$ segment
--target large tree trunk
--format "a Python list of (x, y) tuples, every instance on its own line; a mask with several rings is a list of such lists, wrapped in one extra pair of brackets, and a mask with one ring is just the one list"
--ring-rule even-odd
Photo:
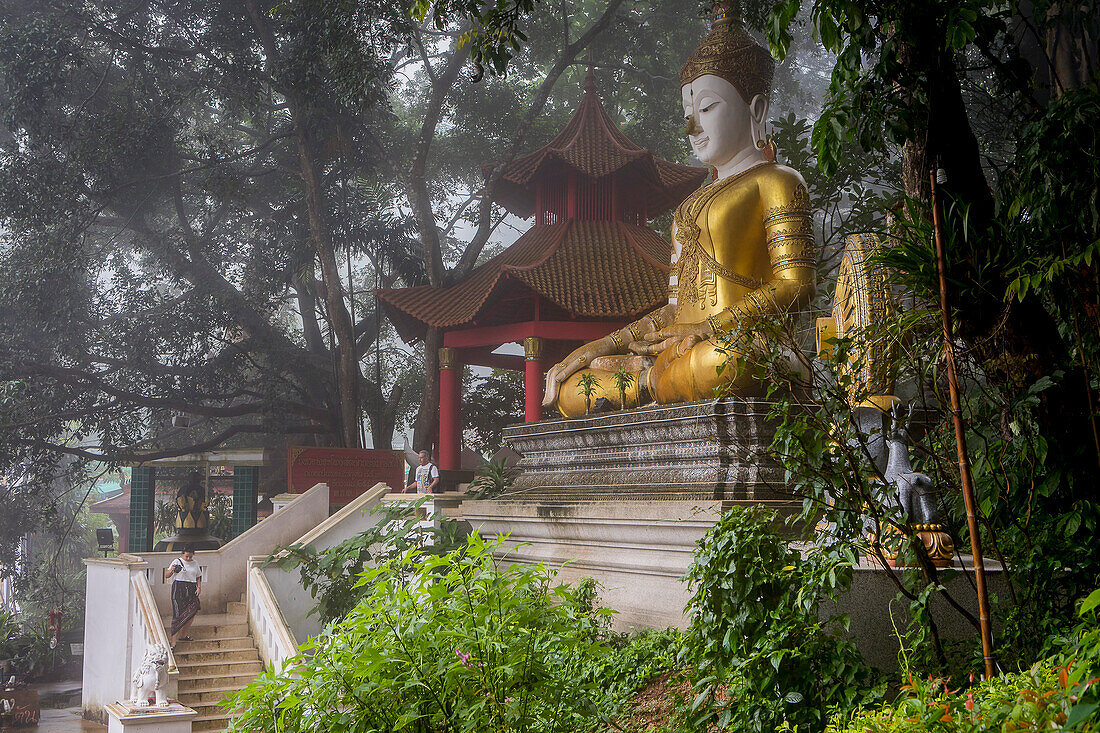
[(993, 272), (989, 266), (991, 249), (1002, 245), (995, 230), (993, 195), (982, 168), (980, 150), (965, 106), (953, 54), (944, 52), (932, 58), (914, 52), (904, 58), (906, 64), (924, 64), (930, 112), (926, 129), (903, 145), (904, 180), (907, 196), (926, 203), (930, 195), (929, 170), (942, 168), (947, 176), (940, 189), (948, 216), (945, 224), (952, 230), (954, 247), (946, 254), (955, 281), (982, 283), (982, 287), (969, 287), (965, 304), (952, 294), (952, 307), (958, 311), (955, 334), (967, 344), (989, 378), (1013, 391), (1024, 389), (1044, 377), (1065, 369), (1065, 378), (1044, 392), (1037, 416), (1040, 432), (1049, 438), (1052, 462), (1078, 475), (1095, 467), (1095, 457), (1078, 449), (1092, 433), (1087, 395), (1081, 388), (1088, 382), (1069, 359), (1068, 347), (1059, 334), (1057, 323), (1037, 298), (1008, 302), (1005, 297), (1008, 272)]
[(329, 322), (337, 341), (337, 384), (339, 399), (341, 434), (344, 447), (357, 448), (362, 446), (360, 438), (361, 410), (359, 400), (359, 384), (360, 376), (354, 328), (347, 306), (334, 248), (325, 218), (324, 198), (313, 149), (304, 115), (303, 104), (297, 100), (290, 103), (298, 146), (300, 166), (305, 189), (311, 237), (320, 260)]
[[(336, 379), (339, 403), (341, 441), (346, 448), (361, 447), (360, 433), (361, 413), (359, 401), (359, 383), (358, 354), (352, 320), (347, 309), (330, 231), (325, 220), (325, 203), (312, 135), (312, 109), (307, 98), (300, 89), (283, 85), (280, 89), (284, 96), (291, 116), (298, 149), (300, 170), (306, 196), (310, 234), (321, 265), (329, 322), (337, 342), (337, 360)], [(275, 85), (280, 86), (278, 68), (280, 56), (277, 41), (264, 13), (255, 0), (245, 0), (244, 6), (266, 55), (266, 62)]]
[(371, 382), (369, 386), (369, 396), (366, 400), (371, 432), (372, 444), (376, 449), (389, 449), (392, 445), (396, 422), (397, 410), (404, 391), (400, 385), (395, 384), (388, 398), (383, 397), (380, 384)]

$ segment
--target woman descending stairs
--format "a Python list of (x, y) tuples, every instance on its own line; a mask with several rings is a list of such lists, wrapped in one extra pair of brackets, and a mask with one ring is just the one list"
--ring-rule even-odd
[(197, 711), (199, 716), (193, 720), (192, 731), (225, 731), (231, 716), (219, 703), (229, 694), (240, 690), (255, 678), (264, 667), (249, 631), (244, 603), (230, 602), (224, 614), (199, 613), (187, 633), (191, 641), (179, 640), (173, 653), (179, 672), (178, 697), (180, 703)]

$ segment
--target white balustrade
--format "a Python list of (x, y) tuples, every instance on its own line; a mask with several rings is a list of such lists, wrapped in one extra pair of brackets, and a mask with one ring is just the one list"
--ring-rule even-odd
[(298, 644), (281, 613), (278, 604), (265, 576), (260, 567), (263, 557), (251, 558), (247, 581), (247, 603), (249, 628), (264, 663), (279, 672), (285, 668), (287, 660), (298, 652)]
[[(290, 544), (329, 518), (329, 490), (327, 484), (317, 484), (306, 492), (297, 496), (286, 510), (265, 519), (216, 550), (199, 550), (194, 556), (200, 566), (203, 580), (202, 605), (205, 612), (223, 612), (228, 602), (240, 601), (245, 588), (248, 560), (251, 556), (274, 551), (278, 546)], [(166, 578), (166, 570), (179, 552), (151, 552), (137, 554), (149, 564), (147, 576), (158, 606), (163, 609), (171, 608), (171, 579)]]
[[(296, 634), (303, 639), (315, 632), (316, 618), (306, 619), (311, 604), (296, 575), (273, 567), (261, 568), (260, 563), (280, 546), (306, 543), (321, 551), (376, 524), (380, 516), (368, 514), (390, 489), (379, 483), (330, 518), (328, 485), (320, 483), (296, 498), (286, 510), (268, 518), (217, 550), (195, 552), (203, 584), (202, 600), (204, 612), (220, 612), (245, 595), (249, 626), (265, 663), (279, 670), (298, 652)], [(171, 581), (166, 572), (179, 553), (120, 554), (117, 558), (84, 560), (88, 568), (86, 605), (84, 675), (82, 705), (85, 717), (106, 722), (106, 706), (128, 696), (131, 673), (140, 663), (151, 644), (169, 644), (162, 617), (171, 611)], [(169, 660), (169, 698), (177, 694), (179, 673), (173, 657)], [(424, 522), (435, 523), (430, 508)]]
[[(147, 576), (148, 564), (138, 556), (121, 553), (117, 558), (86, 558), (88, 589), (86, 603), (83, 667), (82, 706), (85, 717), (107, 724), (106, 706), (129, 698), (131, 674), (140, 664), (148, 648), (154, 644), (169, 644)], [(178, 687), (178, 669), (170, 654), (168, 696), (174, 696)]]
[(136, 669), (141, 663), (148, 648), (157, 645), (162, 645), (169, 650), (168, 665), (168, 683), (166, 694), (169, 699), (175, 699), (178, 695), (178, 683), (179, 673), (169, 640), (147, 579), (148, 568), (132, 567), (130, 580), (133, 591), (133, 612), (129, 614), (133, 643), (131, 657), (131, 669)]

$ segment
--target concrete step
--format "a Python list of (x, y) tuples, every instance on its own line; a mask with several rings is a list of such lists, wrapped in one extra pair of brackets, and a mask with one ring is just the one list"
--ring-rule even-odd
[(187, 630), (186, 635), (197, 641), (201, 640), (206, 641), (222, 638), (237, 638), (248, 635), (248, 628), (246, 623), (222, 623), (211, 625), (202, 625), (194, 624)]
[(197, 652), (212, 652), (222, 650), (254, 649), (254, 642), (250, 636), (239, 636), (239, 637), (200, 639), (188, 642), (182, 641), (178, 642), (174, 654), (178, 659), (181, 654)]
[(179, 693), (180, 702), (193, 708), (196, 705), (207, 705), (216, 704), (225, 699), (228, 694), (238, 692), (248, 682), (242, 682), (241, 686), (224, 685), (207, 689), (198, 689)]
[[(194, 618), (192, 625), (195, 626), (230, 622), (233, 623), (247, 623), (247, 613), (243, 608), (231, 612), (211, 612), (204, 610), (200, 610)], [(160, 617), (164, 623), (166, 628), (170, 626), (172, 617), (169, 615)], [(231, 602), (227, 605), (235, 607), (244, 605), (235, 602)]]
[(216, 660), (191, 663), (185, 666), (179, 664), (181, 685), (184, 679), (191, 679), (201, 677), (208, 678), (212, 676), (234, 675), (252, 672), (258, 674), (263, 668), (263, 663), (257, 659), (253, 661), (222, 661)]
[[(174, 657), (180, 673), (178, 680), (178, 695), (181, 703), (196, 710), (200, 714), (192, 721), (192, 731), (199, 733), (210, 731), (225, 731), (232, 716), (219, 704), (228, 694), (238, 691), (255, 679), (262, 670), (263, 664), (248, 629), (246, 604), (242, 593), (241, 601), (228, 602), (224, 613), (208, 613), (200, 611), (186, 632), (193, 640), (188, 642), (179, 641), (174, 652)], [(166, 630), (171, 629), (171, 617), (162, 619)]]
[(206, 717), (201, 716), (193, 719), (191, 730), (196, 733), (210, 731), (223, 731), (229, 726), (229, 716), (221, 715)]
[(199, 651), (180, 651), (178, 646), (174, 656), (178, 667), (182, 670), (196, 663), (205, 662), (248, 662), (260, 660), (257, 649), (251, 648), (247, 649)]
[(182, 671), (178, 682), (178, 689), (180, 697), (190, 693), (213, 690), (240, 689), (256, 678), (258, 672), (245, 670), (229, 672), (213, 675), (202, 672), (196, 673), (190, 670), (186, 673)]
[(198, 714), (199, 719), (207, 718), (230, 717), (230, 712), (223, 707), (216, 703), (195, 704), (181, 700), (181, 703), (195, 710)]

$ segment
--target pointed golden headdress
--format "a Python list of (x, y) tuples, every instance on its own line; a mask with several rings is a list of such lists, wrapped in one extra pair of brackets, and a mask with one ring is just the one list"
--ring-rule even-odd
[(681, 69), (680, 74), (681, 85), (685, 85), (706, 74), (712, 74), (728, 81), (736, 88), (747, 104), (758, 94), (767, 95), (770, 91), (775, 64), (775, 60), (767, 49), (760, 44), (738, 24), (732, 22), (732, 16), (727, 2), (719, 2), (716, 8), (716, 17), (710, 31)]

